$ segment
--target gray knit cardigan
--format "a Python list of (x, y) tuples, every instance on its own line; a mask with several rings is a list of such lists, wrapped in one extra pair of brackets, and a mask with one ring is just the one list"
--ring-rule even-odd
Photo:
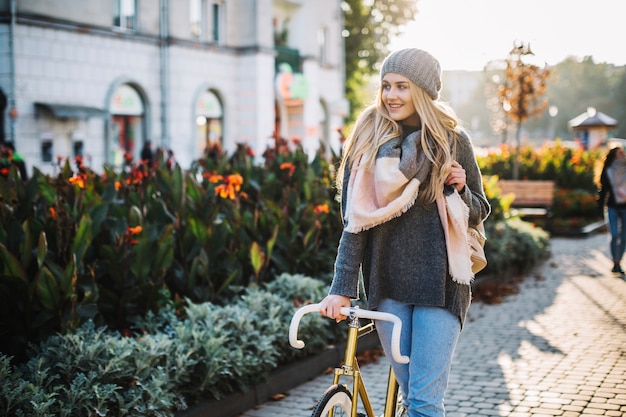
[[(435, 202), (424, 207), (418, 200), (407, 212), (383, 224), (358, 233), (342, 232), (334, 268), (334, 276), (329, 293), (346, 296), (355, 299), (359, 299), (359, 276), (362, 271), (363, 285), (369, 309), (376, 310), (382, 299), (389, 298), (400, 302), (421, 306), (434, 306), (446, 308), (458, 317), (463, 327), (471, 299), (471, 286), (454, 282), (448, 273), (445, 237)], [(490, 206), (483, 189), (481, 173), (477, 164), (470, 139), (464, 131), (459, 130), (457, 136), (456, 159), (466, 171), (466, 185), (460, 194), (464, 202), (468, 205), (470, 214), (469, 223), (474, 226), (490, 214)], [(343, 181), (343, 190), (347, 190), (350, 172), (347, 166)], [(406, 135), (395, 139), (393, 146), (399, 146), (402, 141), (414, 139)], [(345, 218), (346, 196), (345, 191), (342, 195), (342, 213)], [(426, 180), (420, 192), (428, 185)], [(419, 135), (419, 130), (409, 135)]]

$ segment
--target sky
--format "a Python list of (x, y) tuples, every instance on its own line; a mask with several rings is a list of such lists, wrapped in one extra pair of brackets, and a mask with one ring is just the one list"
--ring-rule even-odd
[(571, 55), (580, 59), (590, 55), (595, 63), (607, 63), (626, 66), (626, 3), (622, 0), (417, 0), (418, 12), (414, 20), (404, 28), (404, 34), (391, 42), (390, 51), (408, 47), (416, 47), (428, 51), (439, 60), (443, 70), (482, 70), (488, 61), (505, 59), (516, 40), (529, 43), (537, 61), (555, 65)]

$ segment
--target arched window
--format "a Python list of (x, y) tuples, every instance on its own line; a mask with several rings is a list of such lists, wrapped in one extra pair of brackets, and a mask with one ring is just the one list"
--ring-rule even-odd
[(112, 117), (111, 132), (108, 147), (107, 161), (117, 167), (122, 166), (126, 154), (134, 159), (138, 159), (140, 150), (145, 140), (144, 125), (145, 108), (143, 100), (137, 90), (128, 84), (122, 84), (116, 88), (109, 105), (109, 111)]
[(202, 155), (208, 151), (223, 150), (223, 110), (221, 101), (215, 93), (210, 90), (206, 90), (201, 94), (196, 103), (195, 109), (196, 131), (196, 147), (198, 155)]

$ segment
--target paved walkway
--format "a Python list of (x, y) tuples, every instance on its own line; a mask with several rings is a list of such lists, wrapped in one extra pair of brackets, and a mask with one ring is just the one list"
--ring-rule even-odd
[[(447, 417), (492, 416), (525, 417), (561, 416), (626, 416), (626, 280), (609, 272), (612, 265), (608, 256), (608, 234), (598, 234), (582, 239), (552, 238), (552, 258), (525, 279), (518, 294), (508, 297), (499, 305), (472, 304), (467, 324), (459, 340), (446, 399)], [(242, 417), (310, 416), (316, 401), (332, 380), (332, 375), (323, 375), (307, 383), (294, 388), (281, 400), (268, 402), (257, 408), (244, 413)], [(386, 357), (377, 362), (363, 366), (362, 370), (376, 413), (381, 414), (388, 367)]]

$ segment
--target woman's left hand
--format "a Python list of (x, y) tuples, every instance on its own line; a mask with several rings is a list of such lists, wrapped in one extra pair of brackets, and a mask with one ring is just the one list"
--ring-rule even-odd
[(447, 185), (454, 185), (458, 192), (461, 192), (465, 186), (466, 182), (466, 175), (465, 171), (461, 165), (456, 161), (452, 161), (451, 169), (450, 172), (446, 178), (445, 183)]

